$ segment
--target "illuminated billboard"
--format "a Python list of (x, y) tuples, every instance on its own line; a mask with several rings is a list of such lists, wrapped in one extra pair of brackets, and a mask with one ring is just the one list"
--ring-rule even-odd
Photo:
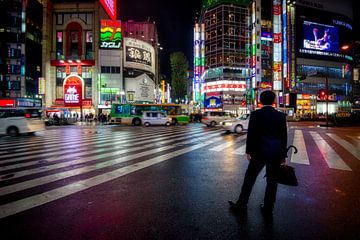
[(64, 105), (67, 106), (80, 106), (82, 105), (83, 95), (83, 86), (84, 86), (82, 78), (76, 75), (71, 75), (67, 77), (66, 77), (63, 84), (64, 96)]
[(245, 92), (246, 90), (246, 81), (236, 81), (224, 80), (220, 80), (222, 81), (217, 81), (209, 82), (202, 84), (202, 92), (204, 93), (217, 92), (228, 91)]
[(154, 74), (155, 74), (155, 51), (153, 46), (148, 43), (145, 42), (137, 39), (131, 38), (124, 38), (124, 46), (125, 50), (124, 59), (124, 67), (127, 68), (131, 68), (143, 70), (150, 72)]
[(110, 18), (110, 19), (115, 20), (116, 20), (117, 16), (117, 8), (116, 4), (117, 0), (100, 0), (100, 2), (106, 12)]
[(330, 25), (323, 24), (306, 21), (305, 20), (303, 24), (304, 30), (303, 48), (316, 50), (333, 52), (338, 53), (339, 51), (339, 32), (337, 27)]
[(298, 57), (307, 57), (324, 60), (333, 61), (345, 61), (343, 60), (353, 61), (350, 52), (342, 50), (342, 46), (347, 45), (352, 42), (352, 20), (346, 16), (330, 12), (322, 11), (315, 9), (297, 5), (296, 14), (297, 37), (296, 35), (297, 45)]
[(121, 23), (120, 21), (108, 20), (101, 20), (100, 25), (100, 49), (120, 49), (121, 47), (122, 36), (121, 27)]

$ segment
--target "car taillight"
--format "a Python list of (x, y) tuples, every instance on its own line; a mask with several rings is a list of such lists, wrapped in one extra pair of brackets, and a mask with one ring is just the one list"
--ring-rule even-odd
[(208, 118), (206, 117), (201, 118), (204, 120), (208, 120)]
[(31, 118), (31, 117), (30, 113), (26, 113), (25, 116), (27, 118)]

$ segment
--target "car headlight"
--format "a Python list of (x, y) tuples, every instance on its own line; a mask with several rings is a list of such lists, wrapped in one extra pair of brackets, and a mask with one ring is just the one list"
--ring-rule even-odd
[(231, 122), (225, 122), (224, 125), (227, 126), (232, 126), (234, 124)]

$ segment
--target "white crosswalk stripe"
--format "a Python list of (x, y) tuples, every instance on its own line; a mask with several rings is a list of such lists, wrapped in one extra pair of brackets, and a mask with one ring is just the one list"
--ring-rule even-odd
[[(6, 158), (0, 162), (0, 174), (5, 173), (0, 178), (0, 183), (5, 183), (0, 189), (0, 198), (29, 189), (51, 184), (56, 181), (74, 177), (105, 169), (112, 170), (95, 176), (90, 174), (91, 178), (84, 180), (72, 180), (67, 184), (34, 196), (29, 196), (24, 199), (18, 199), (0, 206), (0, 218), (8, 216), (43, 204), (88, 188), (141, 169), (209, 145), (215, 143), (221, 142), (224, 138), (221, 130), (204, 131), (203, 128), (194, 128), (190, 130), (186, 128), (180, 128), (174, 131), (150, 131), (146, 130), (141, 134), (119, 134), (102, 136), (100, 139), (90, 135), (73, 142), (74, 148), (67, 151), (64, 143), (60, 141), (49, 148), (52, 152), (51, 158), (48, 153), (42, 154), (40, 147), (33, 150), (29, 149), (25, 155), (20, 152), (8, 153)], [(46, 160), (38, 167), (39, 158)], [(19, 180), (9, 184), (9, 180), (13, 181), (19, 179)], [(91, 147), (90, 143), (94, 143), (94, 148)], [(27, 180), (20, 179), (27, 176)], [(27, 141), (24, 145), (30, 144)]]
[[(63, 148), (63, 147), (59, 147), (61, 148), (56, 148), (55, 147), (56, 151), (50, 150), (52, 151), (45, 151), (41, 150), (37, 151), (31, 151), (31, 150), (26, 152), (26, 155), (30, 154), (41, 153), (38, 155), (30, 155), (26, 157), (23, 157), (24, 153), (18, 154), (13, 154), (11, 155), (12, 157), (17, 156), (22, 156), (20, 157), (14, 158), (0, 162), (0, 164), (27, 160), (32, 159), (34, 159), (34, 157), (44, 157), (53, 156), (59, 154), (59, 156), (57, 157), (47, 158), (46, 161), (55, 161), (63, 158), (65, 154), (71, 154), (75, 149), (67, 147), (63, 149), (67, 149), (69, 150), (64, 150), (58, 151), (58, 150)], [(91, 143), (97, 143), (96, 146), (99, 147), (103, 147), (107, 146), (111, 143), (114, 143), (111, 145), (118, 145), (122, 143), (132, 142), (137, 141), (137, 140), (132, 137), (126, 138), (121, 137), (119, 138), (113, 137), (115, 138), (107, 138), (107, 140), (105, 140), (101, 139), (101, 143), (98, 144), (96, 140), (83, 140), (79, 143), (72, 147), (76, 148), (77, 152), (87, 150), (88, 148), (88, 144)], [(164, 134), (161, 134), (157, 135), (158, 137), (163, 136), (171, 136), (174, 134), (172, 133), (168, 133)], [(153, 141), (153, 136), (149, 136), (141, 139), (150, 139), (150, 141)], [(139, 135), (141, 136), (139, 137), (143, 136), (145, 135)], [(128, 139), (132, 139), (131, 141)], [(1, 171), (1, 166), (0, 169)]]
[[(214, 147), (209, 149), (211, 151), (220, 152), (232, 146), (237, 143), (238, 143), (243, 140), (247, 138), (245, 137), (248, 135), (244, 134), (246, 135), (242, 135), (237, 138), (236, 142), (234, 141), (229, 141)], [(242, 155), (238, 151), (239, 149), (236, 150), (231, 153), (237, 154), (239, 154)]]
[[(227, 153), (244, 156), (246, 147), (246, 135), (223, 135), (223, 130), (205, 130), (201, 127), (180, 127), (169, 130), (165, 128), (138, 128), (137, 131), (132, 130), (116, 131), (109, 129), (97, 132), (90, 129), (88, 134), (75, 128), (66, 132), (56, 129), (52, 130), (51, 137), (46, 136), (45, 132), (40, 136), (25, 138), (23, 142), (19, 139), (15, 141), (8, 138), (0, 139), (0, 199), (2, 203), (0, 207), (0, 219), (50, 202), (115, 179), (164, 161), (172, 159), (195, 150), (203, 148), (216, 154)], [(352, 171), (349, 167), (333, 149), (323, 137), (315, 131), (309, 131), (310, 135), (330, 168), (339, 170)], [(290, 162), (293, 164), (312, 165), (311, 154), (307, 152), (306, 144), (309, 139), (304, 138), (303, 130), (295, 128), (292, 143), (298, 148), (299, 154), (291, 154)], [(358, 159), (360, 155), (358, 148), (335, 134), (327, 132), (328, 136)], [(12, 196), (12, 200), (5, 200), (8, 196)], [(359, 142), (358, 138), (351, 141)], [(35, 188), (34, 194), (30, 193)]]
[(290, 162), (300, 164), (310, 165), (310, 163), (306, 148), (304, 137), (302, 131), (298, 130), (295, 130), (294, 139), (293, 138), (293, 143), (292, 145), (296, 146), (298, 150), (298, 152), (299, 153), (295, 154), (292, 152), (290, 160)]
[(351, 169), (333, 149), (320, 135), (319, 133), (315, 132), (310, 132), (310, 134), (321, 153), (327, 164), (328, 164), (329, 168), (337, 169), (341, 170), (352, 171)]
[(352, 145), (347, 141), (343, 139), (342, 139), (336, 135), (331, 133), (327, 133), (328, 136), (330, 137), (339, 144), (343, 147), (354, 156), (358, 159), (360, 160), (360, 149)]

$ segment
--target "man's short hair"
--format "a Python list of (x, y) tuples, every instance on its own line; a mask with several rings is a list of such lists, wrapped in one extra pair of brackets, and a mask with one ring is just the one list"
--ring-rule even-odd
[(272, 105), (274, 102), (276, 97), (275, 93), (269, 90), (267, 91), (265, 91), (260, 94), (260, 102), (264, 105)]

